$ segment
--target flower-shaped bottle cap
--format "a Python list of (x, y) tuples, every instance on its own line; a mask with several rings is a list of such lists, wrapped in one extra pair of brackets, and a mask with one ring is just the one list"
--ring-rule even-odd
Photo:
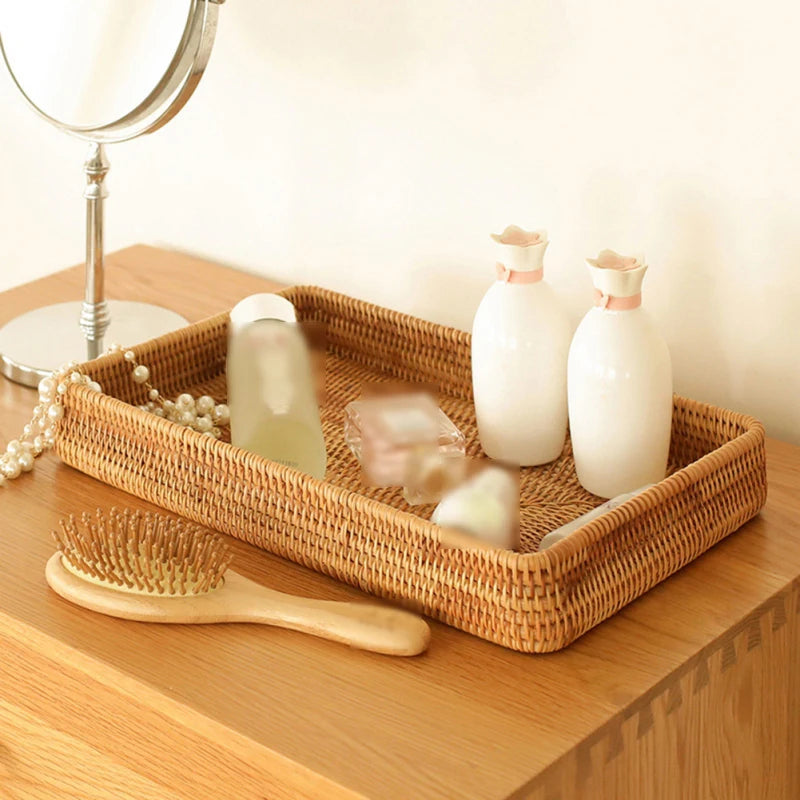
[(498, 260), (507, 269), (518, 271), (542, 270), (544, 253), (549, 243), (546, 230), (526, 231), (515, 225), (510, 225), (500, 234), (491, 234), (492, 239), (499, 245), (500, 253)]
[(596, 259), (587, 258), (586, 262), (589, 267), (594, 287), (604, 296), (617, 297), (631, 297), (640, 293), (643, 279), (647, 268), (643, 254), (635, 256), (622, 256), (609, 248), (600, 252)]

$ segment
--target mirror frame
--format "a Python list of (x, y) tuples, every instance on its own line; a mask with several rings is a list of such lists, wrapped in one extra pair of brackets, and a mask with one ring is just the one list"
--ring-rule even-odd
[(191, 0), (185, 28), (175, 53), (164, 74), (150, 94), (135, 108), (120, 118), (102, 125), (81, 127), (65, 123), (51, 116), (31, 100), (21, 85), (10, 63), (0, 34), (0, 50), (7, 68), (16, 87), (35, 112), (57, 128), (84, 140), (104, 144), (125, 141), (159, 129), (177, 114), (192, 95), (207, 65), (216, 33), (219, 7), (225, 0)]

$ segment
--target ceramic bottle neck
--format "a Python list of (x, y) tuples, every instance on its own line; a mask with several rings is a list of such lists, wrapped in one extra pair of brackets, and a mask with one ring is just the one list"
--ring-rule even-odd
[(540, 282), (543, 277), (543, 262), (544, 254), (549, 242), (545, 240), (535, 244), (523, 246), (498, 242), (497, 247), (498, 260), (496, 264), (496, 270), (497, 280), (513, 284), (530, 284)]
[(633, 310), (641, 305), (641, 289), (644, 276), (647, 270), (647, 265), (642, 265), (634, 269), (627, 270), (605, 269), (588, 264), (594, 288), (594, 306), (611, 311), (622, 311)]
[(501, 243), (497, 243), (497, 254), (498, 262), (508, 269), (516, 272), (539, 271), (543, 270), (543, 257), (549, 242), (545, 240), (538, 243), (524, 246)]

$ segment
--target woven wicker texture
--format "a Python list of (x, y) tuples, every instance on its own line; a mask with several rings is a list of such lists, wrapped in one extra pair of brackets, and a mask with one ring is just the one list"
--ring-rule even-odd
[[(526, 652), (546, 652), (562, 648), (712, 546), (757, 513), (766, 500), (764, 429), (751, 417), (675, 397), (670, 477), (590, 524), (544, 553), (534, 552), (541, 536), (602, 502), (578, 485), (568, 443), (560, 459), (546, 467), (524, 469), (521, 478), (521, 552), (451, 546), (451, 535), (428, 522), (432, 506), (408, 507), (399, 489), (377, 489), (363, 485), (359, 466), (343, 439), (343, 407), (358, 396), (363, 382), (403, 379), (437, 384), (441, 408), (466, 433), (468, 455), (481, 457), (471, 396), (470, 335), (314, 287), (296, 287), (282, 292), (296, 305), (300, 319), (324, 323), (327, 332), (326, 399), (321, 415), (328, 451), (328, 473), (324, 483), (135, 409), (146, 400), (142, 389), (131, 382), (128, 365), (119, 354), (86, 364), (84, 370), (103, 385), (104, 395), (73, 385), (67, 396), (57, 446), (61, 459), (85, 472), (167, 509), (504, 646)], [(153, 383), (167, 396), (189, 391), (224, 399), (227, 315), (220, 315), (135, 348), (139, 362), (150, 365)]]

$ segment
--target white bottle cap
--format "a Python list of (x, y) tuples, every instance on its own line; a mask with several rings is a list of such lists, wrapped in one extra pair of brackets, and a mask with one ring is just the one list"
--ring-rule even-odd
[(648, 268), (645, 262), (644, 254), (627, 257), (618, 254), (611, 250), (606, 249), (600, 252), (597, 258), (586, 260), (594, 287), (604, 295), (620, 298), (633, 296), (641, 292), (643, 279)]
[(289, 323), (296, 323), (297, 319), (295, 309), (292, 303), (284, 297), (271, 293), (262, 293), (249, 296), (240, 301), (230, 312), (230, 331), (231, 335), (235, 334), (251, 323), (259, 320), (274, 319)]
[(509, 269), (517, 271), (534, 271), (542, 269), (544, 254), (549, 244), (547, 231), (543, 229), (527, 232), (517, 226), (511, 225), (506, 228), (502, 234), (491, 234), (491, 238), (497, 243), (499, 263)]

